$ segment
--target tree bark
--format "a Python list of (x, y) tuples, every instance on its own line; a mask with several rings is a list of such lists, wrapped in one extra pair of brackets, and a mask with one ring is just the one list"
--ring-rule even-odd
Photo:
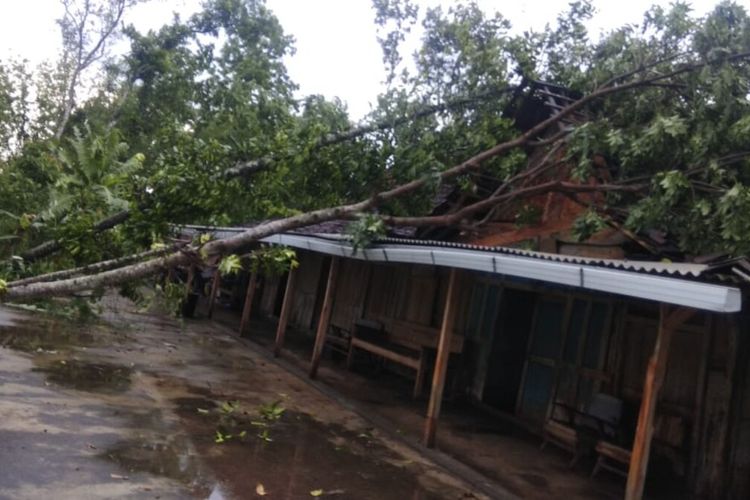
[(59, 281), (35, 283), (18, 286), (9, 286), (5, 294), (0, 296), (0, 300), (7, 301), (29, 300), (39, 298), (70, 295), (80, 291), (118, 286), (128, 282), (152, 276), (170, 267), (190, 263), (190, 257), (183, 253), (173, 253), (171, 255), (87, 276), (64, 279)]
[(92, 264), (71, 269), (63, 270), (14, 281), (9, 284), (9, 287), (14, 287), (26, 285), (34, 283), (48, 282), (68, 278), (78, 275), (97, 273), (120, 267), (151, 257), (171, 252), (173, 249), (160, 249), (156, 250), (151, 250), (131, 255)]
[[(202, 247), (201, 253), (207, 256), (225, 254), (239, 250), (262, 238), (281, 232), (330, 220), (350, 217), (366, 212), (384, 202), (410, 194), (425, 186), (433, 178), (421, 177), (381, 192), (368, 199), (350, 204), (321, 209), (275, 221), (264, 223), (225, 239), (212, 241)], [(664, 81), (676, 76), (705, 67), (715, 61), (708, 61), (680, 67), (671, 72), (641, 78), (625, 83), (619, 83), (620, 79), (614, 79), (583, 97), (563, 108), (558, 112), (511, 140), (501, 143), (441, 172), (439, 176), (441, 181), (459, 176), (478, 168), (486, 161), (516, 148), (528, 146), (543, 132), (553, 125), (558, 123), (593, 101), (609, 95)], [(186, 263), (190, 258), (184, 253), (175, 253), (168, 256), (89, 276), (47, 283), (36, 283), (19, 286), (10, 286), (0, 300), (26, 300), (34, 298), (68, 294), (108, 286), (116, 286), (131, 280), (143, 278), (155, 274), (165, 268)], [(411, 224), (417, 221), (412, 218), (391, 218), (387, 220), (394, 224)], [(750, 51), (725, 57), (724, 61), (734, 61), (750, 57)], [(487, 209), (499, 200), (490, 198), (481, 202), (488, 204)], [(573, 185), (579, 190), (588, 189), (581, 185)], [(620, 185), (618, 190), (626, 190)]]
[[(62, 248), (62, 243), (57, 240), (49, 240), (32, 248), (21, 254), (22, 258), (27, 261), (34, 261), (52, 254), (58, 251)], [(130, 216), (130, 210), (123, 210), (97, 223), (94, 227), (94, 232), (98, 233), (112, 228), (126, 221)]]

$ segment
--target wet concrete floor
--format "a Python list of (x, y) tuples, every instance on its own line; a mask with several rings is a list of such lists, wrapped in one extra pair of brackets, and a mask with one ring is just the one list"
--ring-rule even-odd
[(460, 480), (403, 445), (388, 439), (353, 413), (239, 343), (235, 338), (211, 328), (209, 322), (176, 320), (157, 314), (139, 313), (118, 299), (108, 299), (106, 315), (95, 323), (82, 324), (0, 309), (0, 499), (71, 498), (248, 498), (297, 499), (323, 497), (342, 499), (437, 499), (484, 498)]

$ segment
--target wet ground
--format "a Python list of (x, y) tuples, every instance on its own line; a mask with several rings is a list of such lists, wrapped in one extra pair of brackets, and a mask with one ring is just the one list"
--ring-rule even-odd
[(139, 313), (119, 300), (109, 299), (105, 316), (95, 323), (81, 324), (0, 308), (0, 499), (71, 498), (246, 498), (435, 499), (484, 498), (461, 480), (409, 448), (381, 434), (362, 419), (205, 320), (182, 322), (157, 314)]
[[(496, 498), (615, 500), (624, 495), (624, 478), (604, 471), (594, 478), (590, 477), (595, 457), (586, 457), (573, 469), (569, 468), (570, 454), (551, 445), (540, 451), (541, 438), (514, 419), (461, 402), (449, 384), (439, 420), (437, 436), (438, 459), (452, 471), (460, 470), (455, 465), (463, 466), (462, 477), (474, 479), (472, 484), (481, 485), (483, 491)], [(373, 360), (361, 359), (355, 362), (353, 371), (346, 370), (343, 356), (330, 356), (323, 360), (319, 372), (319, 380), (332, 392), (384, 429), (395, 429), (400, 438), (413, 442), (421, 442), (426, 405), (426, 394), (416, 400), (412, 398), (413, 375), (409, 372), (400, 376), (387, 370)], [(307, 368), (312, 349), (312, 338), (303, 332), (288, 331), (282, 358), (292, 367)], [(272, 321), (253, 321), (252, 341), (270, 349), (273, 344), (275, 326)], [(228, 311), (217, 311), (214, 319), (235, 330), (238, 319)]]

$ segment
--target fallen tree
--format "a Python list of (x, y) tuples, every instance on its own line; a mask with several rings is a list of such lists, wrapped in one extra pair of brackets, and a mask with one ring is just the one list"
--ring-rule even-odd
[[(385, 203), (414, 193), (433, 182), (432, 177), (421, 177), (382, 191), (362, 201), (313, 211), (257, 225), (229, 238), (211, 241), (201, 245), (189, 245), (167, 255), (110, 269), (108, 264), (100, 263), (99, 273), (70, 277), (76, 270), (64, 271), (52, 276), (55, 281), (23, 280), (8, 283), (2, 295), (2, 301), (21, 301), (43, 297), (62, 296), (86, 290), (118, 286), (128, 282), (152, 276), (172, 267), (194, 263), (206, 258), (227, 255), (244, 249), (260, 239), (278, 233), (334, 219), (351, 218), (370, 213)], [(588, 94), (572, 102), (553, 115), (511, 140), (503, 142), (439, 173), (440, 182), (468, 173), (478, 171), (485, 162), (521, 147), (557, 147), (575, 132), (576, 127), (567, 127), (552, 135), (553, 140), (537, 140), (541, 135), (585, 107), (603, 98), (650, 86), (674, 83), (677, 77), (700, 70), (719, 61), (710, 60), (680, 65), (667, 72), (653, 72), (653, 68), (665, 61), (657, 61), (637, 68), (625, 74), (610, 79)], [(453, 224), (468, 214), (486, 210), (503, 203), (546, 192), (576, 193), (581, 192), (622, 192), (637, 193), (649, 190), (649, 184), (633, 184), (626, 179), (619, 183), (594, 185), (555, 181), (512, 191), (515, 181), (527, 177), (529, 172), (522, 172), (504, 182), (505, 189), (498, 189), (494, 195), (470, 204), (454, 214), (438, 216), (415, 217), (384, 217), (385, 222), (395, 225)], [(748, 60), (750, 51), (724, 57), (720, 62), (729, 63)], [(115, 265), (149, 255), (140, 254), (117, 261)]]
[[(420, 107), (415, 111), (404, 115), (373, 122), (355, 127), (336, 133), (327, 134), (316, 141), (310, 148), (311, 152), (348, 141), (352, 141), (371, 133), (381, 131), (449, 110), (465, 107), (470, 107), (475, 104), (500, 97), (518, 88), (514, 86), (488, 91), (478, 95), (458, 98), (440, 104)], [(218, 181), (225, 181), (237, 178), (248, 178), (262, 171), (270, 168), (276, 163), (293, 154), (293, 152), (288, 152), (275, 156), (269, 156), (245, 162), (241, 162), (223, 171)], [(32, 262), (56, 253), (62, 249), (62, 243), (57, 240), (48, 240), (22, 252), (20, 256), (27, 261)], [(131, 210), (122, 210), (96, 223), (92, 229), (94, 233), (99, 233), (113, 228), (127, 221), (131, 215)]]

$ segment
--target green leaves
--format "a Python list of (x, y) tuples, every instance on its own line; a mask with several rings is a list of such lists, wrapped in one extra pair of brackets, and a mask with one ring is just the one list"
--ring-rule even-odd
[(658, 116), (645, 130), (645, 135), (655, 140), (659, 140), (666, 136), (673, 138), (678, 138), (686, 134), (687, 130), (686, 120), (676, 115), (670, 116)]
[(361, 214), (357, 220), (349, 224), (347, 228), (347, 233), (351, 239), (352, 245), (354, 251), (369, 247), (375, 241), (380, 238), (384, 237), (386, 233), (386, 229), (382, 219), (375, 214)]
[(585, 241), (598, 232), (606, 228), (607, 224), (604, 220), (595, 210), (589, 209), (577, 218), (574, 222), (572, 229), (572, 233), (577, 241)]
[(662, 190), (667, 201), (674, 202), (682, 193), (691, 188), (691, 184), (682, 172), (673, 170), (659, 175), (657, 181)]
[(242, 265), (240, 257), (234, 254), (230, 254), (232, 255), (225, 256), (218, 265), (218, 269), (222, 276), (228, 276), (233, 275), (237, 273), (242, 270)]
[(269, 275), (279, 275), (299, 266), (295, 251), (289, 247), (277, 246), (265, 247), (254, 251), (251, 255), (251, 267), (254, 272), (258, 272)]
[(271, 403), (261, 405), (258, 410), (259, 413), (262, 419), (269, 422), (274, 422), (280, 419), (286, 410), (282, 405), (282, 401), (278, 400)]

